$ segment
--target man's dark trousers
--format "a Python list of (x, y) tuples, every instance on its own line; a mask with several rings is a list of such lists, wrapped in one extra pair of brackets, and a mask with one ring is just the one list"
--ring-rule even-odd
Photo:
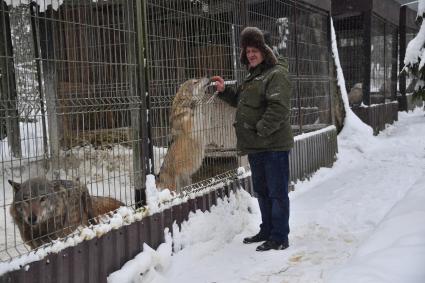
[(288, 191), (289, 169), (289, 151), (272, 151), (270, 152), (264, 152), (248, 154), (248, 158), (252, 172), (253, 188), (257, 196), (261, 212), (262, 222), (260, 226), (260, 234), (266, 238), (281, 243), (288, 242), (289, 226), (289, 204)]

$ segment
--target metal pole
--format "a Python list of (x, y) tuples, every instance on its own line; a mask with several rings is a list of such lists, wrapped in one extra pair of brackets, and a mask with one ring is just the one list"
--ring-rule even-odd
[(383, 83), (384, 87), (383, 92), (384, 99), (382, 100), (384, 101), (383, 104), (386, 104), (386, 92), (388, 88), (387, 85), (387, 67), (388, 69), (387, 62), (387, 51), (388, 53), (387, 46), (387, 24), (389, 24), (385, 21), (383, 22), (384, 30), (383, 28), (384, 48), (384, 52), (383, 56), (384, 60), (384, 79)]
[(46, 100), (47, 121), (49, 141), (50, 157), (53, 170), (59, 167), (59, 154), (60, 142), (63, 137), (63, 131), (61, 130), (63, 123), (62, 117), (58, 113), (58, 103), (59, 98), (57, 94), (58, 84), (58, 70), (55, 62), (58, 46), (57, 30), (58, 26), (54, 20), (57, 12), (56, 12), (50, 7), (45, 11), (43, 16), (37, 19), (39, 39), (40, 56), (42, 60), (42, 71), (44, 87), (44, 96)]
[(30, 5), (31, 21), (32, 35), (33, 33), (34, 54), (36, 63), (38, 88), (40, 100), (40, 107), (42, 123), (43, 142), (44, 154), (44, 159), (47, 160), (49, 156), (49, 151), (47, 139), (47, 133), (45, 112), (44, 97), (43, 91), (42, 72), (42, 61), (40, 49), (39, 38), (39, 30), (36, 21), (38, 6), (36, 3), (32, 2)]
[(19, 115), (17, 107), (17, 93), (15, 76), (13, 52), (8, 6), (5, 2), (0, 0), (0, 54), (1, 86), (2, 88), (0, 92), (1, 96), (0, 98), (1, 102), (1, 119), (4, 119), (5, 123), (7, 138), (13, 157), (22, 157), (19, 121)]
[(136, 41), (137, 73), (136, 83), (139, 95), (141, 99), (141, 104), (138, 113), (132, 113), (132, 123), (134, 128), (136, 141), (133, 147), (133, 163), (135, 183), (135, 202), (137, 208), (146, 204), (146, 174), (150, 173), (149, 164), (149, 157), (153, 165), (152, 155), (150, 154), (148, 141), (149, 139), (147, 114), (147, 97), (146, 93), (147, 89), (147, 69), (145, 64), (146, 52), (146, 32), (145, 28), (146, 10), (146, 1), (136, 0), (135, 3), (135, 17)]
[(298, 41), (297, 15), (297, 5), (295, 1), (293, 6), (294, 10), (294, 31), (295, 51), (296, 72), (297, 96), (298, 112), (299, 133), (302, 133), (302, 118), (301, 107), (300, 86), (300, 79), (299, 62)]
[[(407, 6), (402, 6), (400, 9), (399, 25), (400, 43), (399, 41), (400, 54), (399, 62), (400, 72), (404, 67), (404, 62), (406, 50), (406, 26), (407, 10)], [(399, 110), (403, 111), (407, 111), (407, 107), (406, 86), (406, 76), (403, 71), (399, 76), (399, 90), (401, 95), (399, 103)]]
[(371, 30), (372, 12), (373, 11), (369, 10), (363, 13), (363, 33), (364, 41), (363, 39), (364, 59), (364, 67), (363, 88), (363, 103), (366, 105), (370, 105), (370, 93), (371, 71)]
[(235, 25), (233, 23), (231, 28), (232, 32), (232, 53), (233, 61), (232, 59), (233, 66), (234, 80), (238, 80), (237, 73), (237, 60), (236, 43)]
[(331, 18), (331, 14), (329, 11), (327, 18), (327, 34), (328, 38), (327, 42), (328, 52), (327, 57), (328, 65), (328, 69), (327, 67), (329, 82), (328, 81), (329, 98), (328, 105), (329, 109), (330, 121), (332, 125), (336, 125), (335, 113), (333, 97), (332, 93), (337, 90), (333, 87), (333, 81), (332, 83), (334, 72), (331, 73), (331, 70), (333, 70), (333, 66), (332, 66), (334, 63), (332, 57), (332, 43), (330, 39), (331, 37), (331, 25), (332, 23)]
[(391, 35), (392, 39), (392, 54), (391, 59), (392, 57), (391, 64), (392, 66), (391, 71), (392, 69), (391, 76), (391, 100), (393, 101), (397, 100), (397, 76), (398, 72), (397, 65), (399, 42), (399, 36), (396, 36), (400, 33), (397, 31), (395, 37), (393, 32)]

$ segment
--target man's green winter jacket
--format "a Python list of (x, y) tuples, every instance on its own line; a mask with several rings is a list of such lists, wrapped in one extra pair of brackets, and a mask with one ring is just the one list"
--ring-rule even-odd
[(286, 62), (283, 58), (279, 58), (279, 63), (272, 67), (266, 67), (263, 63), (250, 70), (251, 71), (236, 91), (228, 85), (223, 92), (218, 94), (218, 97), (237, 108), (234, 126), (236, 131), (237, 141), (237, 148), (240, 155), (251, 153), (269, 151), (289, 151), (293, 146), (293, 136), (290, 123), (290, 107), (291, 84), (288, 78), (288, 66)]

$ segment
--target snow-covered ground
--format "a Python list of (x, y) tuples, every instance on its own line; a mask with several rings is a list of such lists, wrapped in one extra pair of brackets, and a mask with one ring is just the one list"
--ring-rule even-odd
[(295, 192), (291, 192), (290, 247), (283, 251), (255, 252), (256, 244), (242, 244), (242, 238), (256, 233), (260, 222), (259, 210), (255, 199), (242, 191), (221, 203), (210, 212), (192, 214), (181, 230), (168, 237), (168, 241), (155, 251), (148, 248), (107, 279), (111, 282), (197, 282), (386, 282), (425, 283), (425, 189), (425, 118), (423, 109), (418, 109), (413, 112), (399, 114), (399, 120), (376, 137), (356, 134), (354, 130), (344, 132), (338, 136), (339, 150), (338, 159), (332, 168), (322, 168), (310, 180), (297, 184)]

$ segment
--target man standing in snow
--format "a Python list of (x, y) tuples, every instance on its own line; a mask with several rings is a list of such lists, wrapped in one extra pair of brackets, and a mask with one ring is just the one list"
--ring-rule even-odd
[(288, 241), (289, 227), (289, 202), (288, 193), (289, 165), (288, 156), (294, 142), (290, 122), (290, 104), (291, 86), (288, 76), (288, 63), (282, 58), (277, 59), (271, 48), (266, 44), (264, 34), (257, 27), (246, 27), (241, 34), (241, 63), (247, 67), (249, 73), (237, 90), (224, 85), (224, 81), (219, 75), (212, 78), (216, 83), (216, 89), (220, 98), (232, 106), (237, 107), (236, 115), (234, 124), (237, 138), (237, 148), (240, 155), (248, 154), (248, 159), (252, 172), (253, 188), (257, 196), (261, 212), (262, 221), (259, 233), (251, 237), (244, 238), (243, 242), (247, 244), (259, 242), (265, 242), (257, 247), (257, 251), (276, 250), (286, 249), (289, 245)]

